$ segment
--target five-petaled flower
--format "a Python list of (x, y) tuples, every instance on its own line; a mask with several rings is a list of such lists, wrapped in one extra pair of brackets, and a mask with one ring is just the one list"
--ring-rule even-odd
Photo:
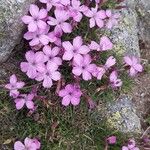
[(10, 81), (9, 79), (10, 83), (5, 85), (5, 88), (9, 90), (10, 90), (10, 96), (12, 96), (14, 98), (18, 97), (19, 93), (18, 89), (24, 88), (22, 87), (26, 84), (25, 83), (21, 81), (17, 81), (17, 78), (15, 74), (14, 74), (10, 76)]
[(135, 76), (138, 72), (142, 72), (143, 70), (143, 68), (138, 59), (139, 58), (137, 58), (134, 56), (128, 57), (130, 56), (126, 56), (125, 55), (124, 60), (127, 66), (131, 67), (130, 68), (129, 72), (130, 76)]
[(65, 88), (59, 91), (59, 96), (64, 98), (62, 100), (62, 105), (67, 106), (71, 103), (71, 104), (75, 106), (79, 104), (80, 102), (80, 98), (82, 94), (82, 93), (78, 85), (72, 84), (68, 84)]
[(73, 64), (73, 68), (72, 73), (77, 76), (83, 75), (82, 76), (82, 78), (85, 80), (91, 80), (92, 78), (92, 74), (96, 67), (96, 66), (95, 64), (91, 64), (92, 60), (90, 56), (91, 55), (85, 54), (87, 55), (77, 55), (74, 57)]
[(34, 32), (38, 30), (39, 28), (41, 29), (45, 29), (47, 25), (45, 21), (44, 20), (47, 16), (47, 10), (42, 8), (42, 9), (39, 10), (38, 6), (37, 5), (31, 4), (30, 7), (29, 11), (31, 15), (31, 16), (26, 15), (22, 17), (22, 21), (26, 24), (28, 24), (28, 29), (30, 32)]
[(37, 72), (43, 72), (45, 67), (44, 63), (46, 60), (44, 59), (45, 57), (43, 52), (36, 52), (36, 53), (32, 51), (27, 51), (25, 55), (27, 62), (21, 62), (21, 66), (20, 64), (22, 72), (25, 72), (29, 78), (33, 79), (37, 76)]
[(97, 4), (95, 8), (91, 8), (91, 11), (89, 8), (88, 10), (84, 12), (84, 15), (90, 18), (89, 23), (90, 21), (90, 28), (92, 28), (96, 26), (96, 25), (100, 28), (104, 27), (104, 20), (106, 17), (105, 11), (103, 10), (99, 10), (98, 12), (98, 6)]
[(81, 37), (82, 36), (78, 36), (73, 39), (73, 44), (72, 44), (68, 41), (63, 42), (62, 45), (65, 51), (63, 56), (63, 60), (70, 60), (75, 57), (75, 56), (80, 54), (80, 55), (84, 54), (83, 55), (88, 53), (90, 50), (88, 46), (84, 45), (83, 46), (83, 41)]

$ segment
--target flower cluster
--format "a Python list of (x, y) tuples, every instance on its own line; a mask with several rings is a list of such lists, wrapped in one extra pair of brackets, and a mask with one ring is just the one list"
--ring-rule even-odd
[(24, 143), (23, 143), (20, 141), (16, 141), (14, 144), (14, 150), (39, 150), (41, 146), (41, 143), (35, 138), (33, 139), (26, 137), (24, 141)]
[[(85, 36), (77, 35), (69, 40), (64, 40), (63, 38), (71, 33), (78, 28), (83, 19), (88, 20), (89, 24), (88, 29), (104, 28), (108, 30), (112, 29), (118, 22), (120, 16), (109, 9), (102, 9), (100, 0), (89, 0), (90, 4), (86, 6), (86, 2), (82, 2), (79, 0), (39, 0), (41, 4), (39, 8), (36, 4), (31, 4), (29, 10), (29, 15), (22, 16), (22, 20), (27, 26), (28, 31), (24, 34), (24, 38), (29, 42), (30, 49), (26, 52), (24, 61), (20, 65), (21, 71), (25, 73), (29, 78), (38, 81), (45, 88), (51, 88), (55, 82), (60, 81), (63, 77), (63, 73), (62, 68), (67, 68), (66, 63), (70, 69), (71, 68), (70, 74), (74, 82), (70, 84), (69, 83), (56, 93), (62, 98), (62, 105), (67, 106), (71, 104), (75, 106), (79, 105), (81, 96), (87, 97), (87, 100), (91, 109), (95, 107), (95, 104), (93, 100), (81, 90), (80, 85), (77, 81), (83, 80), (88, 81), (94, 78), (98, 80), (107, 79), (108, 83), (107, 87), (110, 87), (114, 89), (121, 87), (123, 83), (119, 76), (119, 72), (116, 65), (117, 61), (114, 56), (110, 56), (106, 59), (104, 64), (101, 64), (94, 59), (101, 55), (100, 54), (113, 49), (113, 43), (108, 36), (104, 35), (100, 36), (99, 42), (88, 39), (88, 43), (86, 43)], [(21, 110), (25, 105), (29, 110), (34, 111), (36, 107), (34, 101), (36, 93), (31, 91), (30, 93), (22, 94), (18, 91), (24, 87), (25, 83), (17, 80), (16, 75), (12, 75), (10, 78), (10, 83), (4, 87), (10, 91), (10, 96), (13, 97), (17, 110)], [(129, 76), (135, 76), (138, 72), (142, 72), (143, 68), (138, 59), (134, 56), (124, 56), (124, 68), (129, 70)], [(15, 142), (14, 149), (17, 150), (24, 150), (22, 149), (35, 150), (40, 149), (40, 144), (38, 140), (34, 139), (26, 138), (24, 144), (19, 141)], [(107, 139), (110, 144), (115, 143), (116, 137), (113, 136)], [(131, 149), (129, 146), (122, 150)]]
[(123, 150), (140, 150), (136, 145), (136, 144), (135, 140), (132, 139), (128, 141), (128, 145), (127, 146), (123, 146), (122, 149)]

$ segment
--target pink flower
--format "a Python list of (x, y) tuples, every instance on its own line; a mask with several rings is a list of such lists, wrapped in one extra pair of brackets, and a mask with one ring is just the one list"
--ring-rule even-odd
[(10, 76), (10, 81), (9, 79), (10, 83), (5, 85), (5, 88), (10, 90), (10, 96), (13, 96), (11, 97), (16, 98), (19, 94), (18, 88), (19, 89), (21, 89), (25, 84), (25, 83), (20, 81), (19, 83), (17, 80), (17, 78), (15, 74), (14, 74)]
[(68, 13), (64, 10), (60, 10), (56, 9), (54, 12), (56, 19), (52, 17), (49, 17), (49, 21), (47, 23), (52, 26), (56, 26), (57, 28), (61, 30), (65, 33), (71, 33), (72, 31), (72, 27), (69, 23), (65, 22), (69, 19), (69, 17)]
[(34, 79), (37, 75), (38, 70), (40, 72), (44, 71), (45, 66), (44, 64), (45, 60), (44, 53), (42, 52), (38, 52), (34, 53), (33, 51), (27, 51), (25, 55), (27, 62), (21, 62), (21, 65), (20, 65), (22, 72), (25, 72), (29, 78)]
[(39, 29), (37, 28), (44, 29), (45, 29), (47, 25), (44, 20), (47, 16), (47, 11), (45, 9), (41, 9), (39, 10), (38, 6), (37, 6), (33, 4), (31, 4), (30, 7), (29, 11), (31, 15), (31, 16), (26, 15), (22, 17), (22, 21), (26, 24), (28, 24), (28, 30), (31, 32), (35, 32), (35, 31)]
[(110, 29), (114, 26), (118, 24), (118, 18), (121, 16), (118, 14), (112, 14), (112, 11), (110, 10), (106, 10), (106, 15), (109, 19), (107, 21), (106, 26), (109, 30)]
[(115, 65), (116, 64), (116, 60), (113, 56), (109, 56), (111, 57), (108, 57), (104, 66), (104, 67), (106, 70)]
[(95, 41), (91, 41), (91, 43), (89, 47), (91, 50), (103, 51), (110, 50), (113, 48), (113, 44), (108, 37), (104, 36), (102, 36), (98, 45)]
[(57, 71), (58, 67), (59, 66), (54, 63), (52, 63), (48, 62), (46, 66), (44, 71), (42, 73), (38, 73), (37, 77), (36, 78), (37, 81), (43, 81), (43, 87), (48, 88), (50, 88), (53, 84), (52, 80), (56, 81), (60, 80), (61, 76), (60, 72)]
[(52, 6), (56, 6), (56, 4), (61, 0), (39, 0), (40, 2), (46, 4), (47, 10), (48, 11), (50, 11), (52, 7)]
[(34, 101), (33, 103), (34, 94), (22, 94), (18, 96), (20, 97), (16, 99), (15, 98), (16, 109), (18, 110), (22, 109), (25, 104), (28, 109), (34, 109)]
[(136, 146), (135, 140), (132, 139), (128, 141), (128, 145), (127, 146), (123, 146), (122, 149), (123, 150), (141, 150), (137, 147)]
[(106, 72), (105, 68), (103, 67), (96, 67), (95, 71), (93, 71), (92, 75), (98, 79), (99, 80), (101, 80), (103, 76)]
[(82, 94), (83, 93), (79, 90), (81, 89), (76, 85), (72, 84), (68, 84), (65, 88), (65, 89), (60, 90), (59, 95), (61, 97), (63, 97), (62, 101), (62, 105), (67, 106), (71, 103), (71, 104), (75, 106), (79, 104), (80, 102), (80, 98)]
[(109, 68), (110, 68), (116, 64), (116, 59), (112, 56), (110, 56), (106, 61), (105, 65), (102, 67), (96, 67), (95, 71), (92, 73), (94, 77), (95, 77), (99, 80), (101, 80), (103, 76)]
[(71, 17), (72, 17), (74, 21), (79, 22), (80, 22), (83, 16), (81, 12), (84, 12), (89, 8), (83, 5), (81, 6), (80, 7), (81, 3), (79, 0), (72, 0), (71, 4), (73, 5), (69, 7), (69, 13)]
[(92, 59), (91, 59), (90, 55), (87, 54), (82, 56), (81, 55), (77, 55), (74, 57), (74, 61), (72, 73), (77, 76), (83, 75), (82, 76), (82, 77), (84, 80), (88, 80), (92, 79), (92, 72), (96, 69), (96, 65), (95, 64), (91, 64)]
[(49, 63), (54, 63), (59, 66), (60, 65), (62, 64), (62, 61), (60, 57), (57, 57), (58, 53), (59, 55), (60, 50), (61, 49), (57, 47), (51, 48), (50, 46), (46, 45), (45, 47), (44, 45), (43, 52), (44, 52), (46, 61), (51, 62)]
[(87, 47), (89, 46), (83, 45), (83, 41), (81, 37), (79, 36), (75, 37), (73, 40), (73, 44), (72, 44), (68, 41), (63, 42), (62, 45), (65, 50), (63, 57), (63, 60), (70, 60), (76, 56), (78, 54), (86, 54), (91, 50)]
[(48, 34), (50, 42), (53, 43), (54, 43), (58, 46), (61, 46), (61, 37), (63, 33), (61, 29), (57, 27), (55, 27), (54, 31), (53, 31)]
[(90, 18), (90, 28), (92, 28), (96, 26), (96, 25), (100, 28), (102, 28), (104, 25), (104, 21), (102, 20), (106, 18), (106, 15), (104, 10), (102, 10), (98, 11), (98, 6), (97, 4), (95, 8), (91, 8), (91, 11), (89, 8), (88, 10), (84, 12), (84, 15)]
[(24, 145), (21, 141), (16, 141), (14, 145), (14, 150), (39, 150), (41, 146), (40, 142), (36, 139), (31, 139), (27, 137), (26, 137), (24, 141)]
[(42, 44), (43, 45), (47, 45), (50, 41), (50, 39), (48, 35), (48, 32), (50, 28), (48, 26), (44, 29), (40, 29), (34, 32), (29, 32), (28, 30), (28, 32), (24, 34), (24, 38), (27, 40), (31, 40), (29, 43), (30, 46), (34, 46)]
[(138, 72), (142, 72), (143, 71), (143, 67), (135, 56), (129, 57), (130, 56), (126, 56), (125, 55), (124, 60), (127, 66), (130, 66), (130, 68), (129, 72), (130, 76), (135, 76)]
[(121, 79), (118, 79), (118, 76), (116, 71), (113, 71), (110, 75), (109, 80), (110, 78), (110, 83), (113, 88), (117, 87), (121, 87), (122, 86), (122, 82)]
[(116, 142), (116, 136), (111, 136), (107, 138), (108, 145), (109, 144), (115, 144)]

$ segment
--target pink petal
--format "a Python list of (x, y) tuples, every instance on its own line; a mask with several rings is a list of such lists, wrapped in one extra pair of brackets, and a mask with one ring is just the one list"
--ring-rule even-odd
[(95, 25), (95, 20), (96, 19), (92, 18), (90, 20), (90, 28), (93, 28)]
[(58, 65), (54, 63), (50, 62), (48, 62), (47, 65), (47, 70), (51, 72), (53, 72), (57, 70), (58, 69)]
[(73, 41), (73, 46), (78, 49), (79, 48), (81, 47), (82, 43), (83, 43), (82, 38), (81, 36), (78, 36), (74, 38)]
[(46, 22), (42, 21), (43, 20), (38, 20), (37, 22), (37, 26), (41, 29), (46, 29), (47, 25)]
[(63, 89), (59, 91), (59, 96), (62, 97), (66, 96), (68, 93), (65, 89)]
[(71, 60), (73, 57), (73, 53), (71, 52), (66, 51), (63, 56), (63, 60)]
[(37, 17), (39, 12), (39, 9), (37, 5), (31, 4), (29, 9), (30, 13), (33, 17)]
[(45, 35), (41, 35), (39, 38), (40, 42), (44, 45), (46, 45), (50, 42), (49, 37)]
[(60, 50), (60, 48), (58, 47), (54, 47), (52, 50), (52, 56), (55, 56), (59, 54)]
[(43, 87), (48, 88), (50, 88), (52, 85), (53, 84), (51, 78), (49, 77), (45, 77), (43, 81)]
[(90, 55), (86, 54), (85, 56), (84, 54), (84, 63), (83, 61), (84, 65), (89, 65), (90, 64), (92, 60)]
[(80, 101), (80, 98), (72, 97), (71, 100), (71, 104), (75, 106), (79, 105)]
[(25, 100), (23, 99), (19, 99), (16, 104), (16, 109), (18, 110), (22, 109), (25, 103)]
[(24, 23), (27, 24), (28, 24), (33, 21), (33, 18), (30, 16), (26, 15), (21, 18)]
[(25, 148), (25, 147), (20, 141), (16, 141), (18, 142), (15, 142), (14, 146), (14, 150), (24, 150)]
[(69, 95), (65, 96), (62, 100), (62, 105), (67, 106), (69, 105), (71, 100), (71, 96)]
[(53, 62), (57, 64), (57, 65), (61, 65), (62, 63), (62, 62), (61, 58), (57, 57), (55, 57), (54, 59), (53, 57)]
[(113, 45), (109, 38), (105, 36), (102, 36), (100, 40), (100, 46), (102, 51), (104, 51), (109, 50), (113, 48)]
[(82, 13), (78, 12), (77, 15), (76, 14), (73, 18), (76, 22), (80, 22), (83, 16)]
[(98, 45), (95, 41), (91, 41), (91, 43), (89, 47), (90, 49), (99, 51), (100, 48), (99, 43)]
[(72, 52), (74, 48), (73, 48), (72, 44), (68, 41), (66, 41), (62, 43), (62, 45), (65, 50), (65, 51), (69, 51)]
[(30, 40), (36, 37), (36, 36), (35, 32), (27, 32), (24, 34), (24, 38), (27, 40)]
[(134, 65), (134, 67), (138, 72), (142, 72), (143, 70), (143, 68), (141, 64), (138, 64)]
[(73, 67), (72, 73), (77, 76), (80, 76), (82, 73), (82, 69), (78, 67)]
[(131, 67), (129, 72), (130, 76), (135, 76), (137, 74), (136, 70), (132, 67)]
[(55, 81), (56, 81), (60, 80), (61, 76), (60, 72), (57, 71), (52, 73), (51, 78)]
[(29, 42), (30, 47), (31, 46), (35, 46), (39, 44), (40, 44), (39, 38), (34, 38), (33, 40)]
[(30, 22), (28, 26), (28, 30), (31, 32), (35, 32), (38, 28), (36, 23), (33, 21), (34, 22)]
[(117, 79), (117, 73), (118, 72), (114, 71), (110, 74), (110, 78), (109, 76), (111, 82), (115, 82)]
[(30, 147), (32, 144), (32, 139), (31, 139), (27, 137), (26, 137), (24, 141), (24, 143), (26, 147)]
[(107, 17), (111, 17), (112, 15), (112, 11), (110, 10), (106, 10), (106, 15)]
[(76, 65), (81, 66), (82, 63), (83, 65), (83, 56), (79, 55), (81, 54), (76, 54), (78, 55), (75, 55), (73, 60), (75, 64)]
[(106, 68), (110, 68), (112, 66), (116, 64), (116, 59), (112, 56), (110, 56), (107, 60), (105, 64)]
[(84, 12), (84, 15), (91, 18), (93, 16), (93, 12), (92, 11), (88, 9), (88, 10)]
[(87, 80), (91, 80), (92, 78), (91, 74), (87, 71), (83, 71), (82, 76), (83, 79), (87, 81)]
[(61, 27), (65, 34), (66, 33), (71, 33), (72, 31), (72, 26), (68, 23), (65, 22), (61, 24)]
[(39, 12), (38, 17), (39, 19), (43, 19), (47, 17), (47, 10), (45, 9), (41, 9)]
[(10, 83), (14, 85), (17, 83), (17, 78), (15, 74), (14, 73), (11, 77), (10, 75)]
[(24, 82), (18, 82), (17, 81), (16, 86), (19, 90), (21, 88), (26, 84)]
[(86, 54), (91, 50), (87, 47), (89, 46), (82, 45), (84, 46), (81, 46), (79, 50), (80, 54)]
[(100, 19), (96, 19), (96, 23), (99, 28), (100, 28), (104, 27), (104, 21)]
[(28, 101), (30, 100), (26, 101), (26, 105), (28, 109), (33, 109), (34, 108), (34, 104), (33, 101)]
[(126, 56), (124, 58), (125, 63), (131, 66), (132, 65), (132, 61), (130, 57)]
[(122, 150), (129, 150), (128, 147), (124, 146), (123, 145)]
[(52, 26), (58, 25), (57, 24), (57, 20), (55, 18), (51, 17), (49, 17), (49, 21), (47, 21), (48, 24)]
[(104, 10), (101, 10), (97, 12), (96, 17), (96, 18), (101, 19), (105, 19), (106, 18), (106, 14)]
[(74, 8), (78, 9), (81, 4), (82, 3), (78, 0), (72, 0), (72, 3), (71, 3)]
[(29, 64), (25, 62), (22, 62), (20, 65), (21, 71), (23, 72), (27, 72), (28, 68), (29, 68)]
[(32, 79), (34, 79), (37, 75), (37, 73), (36, 68), (32, 68), (34, 67), (30, 68), (29, 68), (27, 72), (27, 76)]

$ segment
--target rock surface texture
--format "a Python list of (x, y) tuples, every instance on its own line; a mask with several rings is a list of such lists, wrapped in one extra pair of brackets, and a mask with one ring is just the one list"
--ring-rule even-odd
[(5, 61), (9, 56), (12, 50), (14, 49), (15, 45), (19, 44), (20, 41), (22, 37), (22, 33), (24, 26), (22, 22), (21, 21), (21, 17), (26, 14), (27, 14), (29, 7), (30, 4), (36, 1), (34, 0), (1, 0), (0, 5), (0, 63)]
[(136, 111), (131, 97), (125, 95), (121, 97), (118, 100), (113, 103), (109, 104), (107, 107), (107, 113), (106, 118), (107, 116), (107, 122), (109, 126), (110, 127), (114, 128), (122, 132), (126, 133), (130, 132), (131, 133), (141, 133), (141, 129), (140, 118), (136, 115)]

